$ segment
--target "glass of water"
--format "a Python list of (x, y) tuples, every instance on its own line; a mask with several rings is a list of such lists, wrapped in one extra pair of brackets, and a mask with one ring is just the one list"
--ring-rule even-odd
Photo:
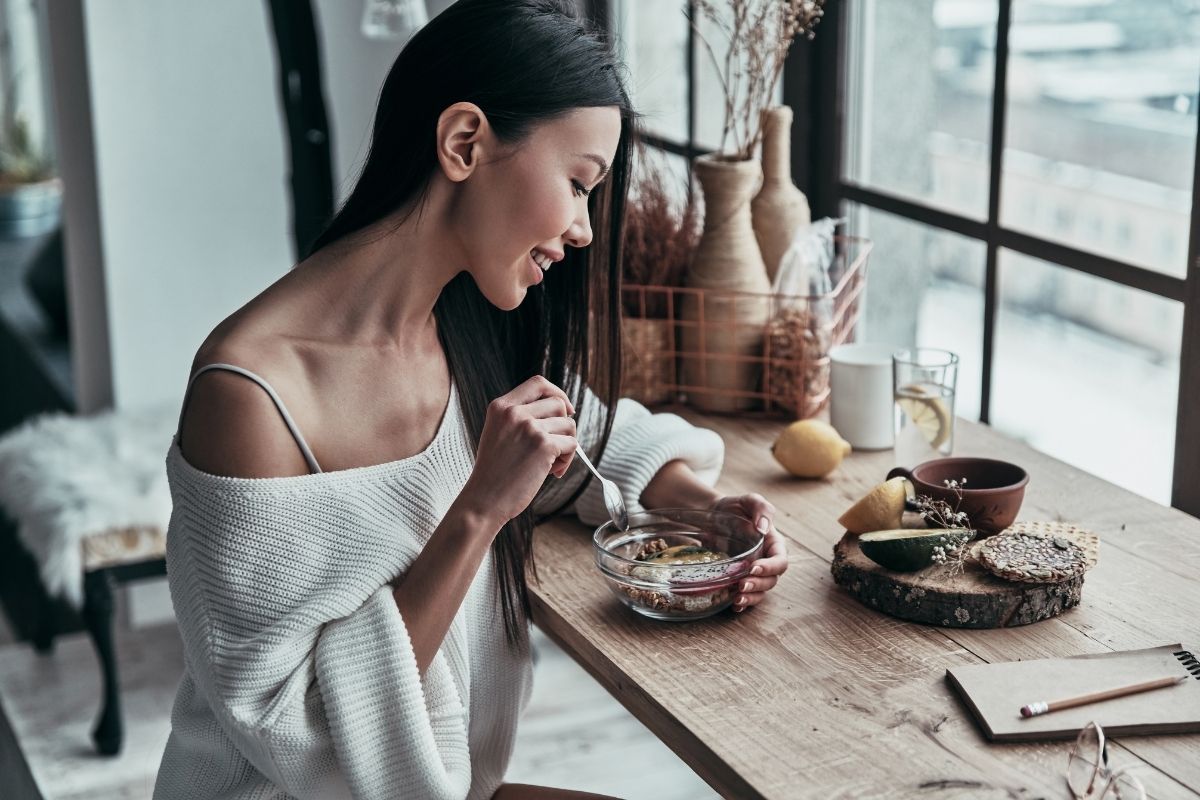
[(910, 348), (896, 351), (893, 355), (893, 384), (895, 424), (895, 457), (898, 465), (911, 466), (926, 460), (950, 455), (953, 451), (956, 385), (959, 357), (950, 351), (930, 348)]

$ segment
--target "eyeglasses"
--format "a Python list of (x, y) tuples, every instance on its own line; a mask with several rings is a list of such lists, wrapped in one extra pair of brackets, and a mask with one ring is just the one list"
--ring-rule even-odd
[(1075, 800), (1145, 800), (1145, 790), (1140, 781), (1125, 768), (1112, 773), (1108, 767), (1107, 742), (1102, 728), (1096, 722), (1091, 722), (1080, 731), (1069, 758), (1067, 772), (1068, 786)]

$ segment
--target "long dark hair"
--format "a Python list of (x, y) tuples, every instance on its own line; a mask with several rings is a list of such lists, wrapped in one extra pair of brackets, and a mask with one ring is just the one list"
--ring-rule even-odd
[[(438, 335), (446, 354), (472, 441), (478, 447), (489, 402), (538, 373), (569, 392), (579, 417), (600, 421), (600, 435), (592, 457), (598, 458), (608, 441), (620, 380), (620, 246), (635, 116), (609, 43), (580, 18), (568, 0), (460, 0), (434, 18), (407, 43), (392, 66), (380, 94), (370, 151), (352, 193), (312, 248), (312, 253), (388, 217), (411, 203), (410, 213), (421, 205), (436, 166), (435, 138), (437, 119), (445, 108), (461, 100), (479, 105), (500, 141), (517, 144), (535, 125), (584, 107), (618, 107), (622, 118), (620, 141), (607, 180), (592, 192), (588, 202), (594, 240), (588, 249), (566, 248), (566, 256), (514, 311), (500, 311), (482, 295), (468, 272), (462, 272), (445, 287), (434, 309)], [(536, 575), (532, 554), (533, 513), (530, 508), (506, 524), (492, 544), (508, 641), (515, 642), (531, 611), (525, 581), (527, 567)], [(585, 387), (590, 389), (603, 408), (585, 409)], [(556, 512), (575, 501), (587, 481)]]

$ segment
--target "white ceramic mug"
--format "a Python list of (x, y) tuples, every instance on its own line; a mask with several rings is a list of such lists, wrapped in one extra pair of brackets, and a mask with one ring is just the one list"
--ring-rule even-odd
[(892, 448), (894, 443), (894, 427), (892, 358), (897, 346), (878, 343), (856, 343), (837, 346), (830, 351), (831, 369), (831, 424), (854, 449), (879, 450)]

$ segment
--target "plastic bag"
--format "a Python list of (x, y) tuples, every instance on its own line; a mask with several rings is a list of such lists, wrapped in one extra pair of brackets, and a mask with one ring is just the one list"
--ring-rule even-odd
[(834, 256), (834, 240), (835, 228), (846, 220), (827, 217), (813, 222), (796, 232), (788, 249), (782, 258), (771, 290), (777, 295), (809, 297), (830, 295), (832, 291), (830, 272)]
[(775, 310), (768, 325), (766, 392), (774, 401), (801, 417), (814, 414), (829, 388), (829, 366), (825, 359), (832, 343), (833, 325), (833, 290), (830, 271), (834, 258), (834, 230), (844, 219), (822, 218), (797, 231), (782, 259), (774, 280)]

